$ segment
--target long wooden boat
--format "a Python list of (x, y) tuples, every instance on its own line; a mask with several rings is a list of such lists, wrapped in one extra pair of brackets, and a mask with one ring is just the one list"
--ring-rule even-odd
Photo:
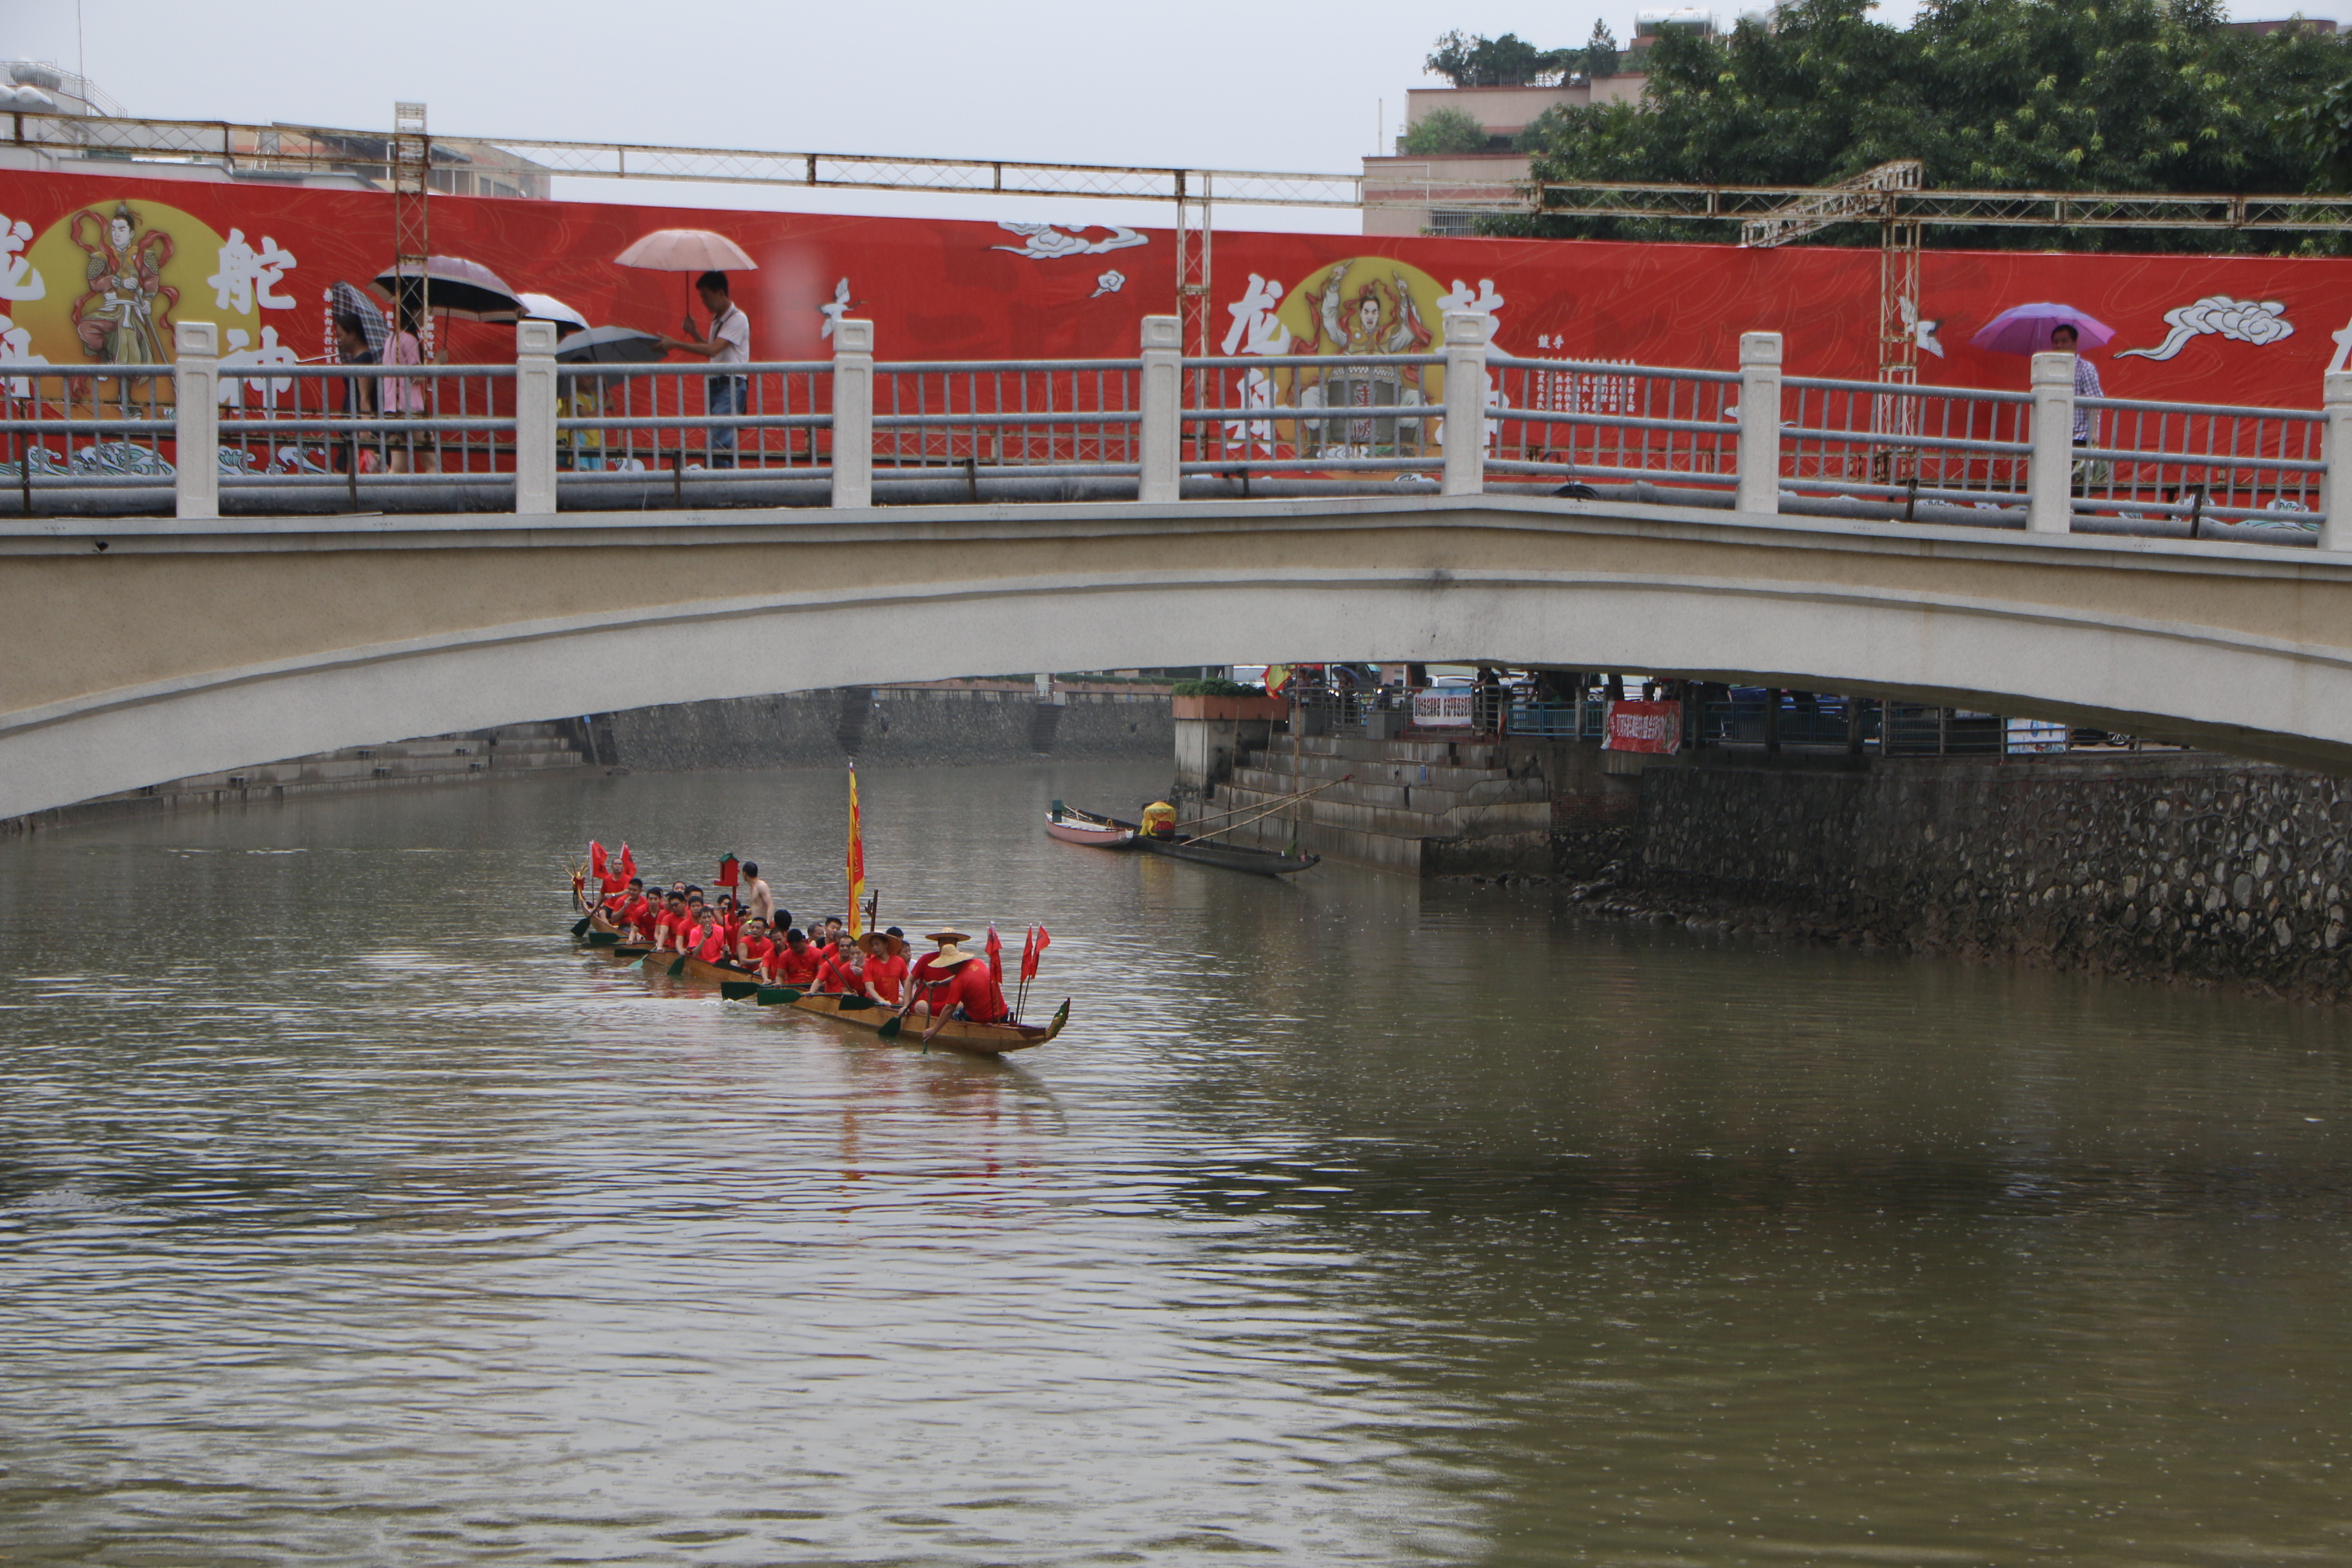
[[(993, 1056), (1042, 1045), (1058, 1036), (1067, 1020), (1070, 1004), (1066, 998), (1048, 1025), (989, 1024), (957, 1018), (949, 1019), (929, 1043), (966, 1053)], [(799, 1009), (832, 1018), (840, 1023), (878, 1032), (898, 1014), (866, 998), (790, 993), (784, 988), (766, 987), (756, 999), (764, 1005), (782, 1002)], [(920, 1046), (931, 1021), (918, 1016), (906, 1016), (895, 1039), (901, 1044)]]
[[(746, 970), (686, 956), (681, 964), (672, 958), (671, 972), (683, 978), (720, 987), (722, 995), (730, 1000), (755, 1000), (762, 1005), (784, 1004), (858, 1027), (879, 1032), (896, 1013), (864, 997), (796, 992), (787, 987), (763, 986)], [(929, 1043), (973, 1054), (998, 1055), (1043, 1044), (1057, 1036), (1066, 1021), (1069, 1003), (1066, 1000), (1049, 1025), (989, 1024), (950, 1018)], [(902, 1043), (920, 1045), (929, 1020), (912, 1015), (903, 1020), (896, 1038)], [(667, 956), (656, 952), (648, 962), (648, 969)]]
[(1308, 869), (1320, 862), (1318, 855), (1288, 855), (1275, 851), (1230, 844), (1220, 840), (1139, 835), (1138, 843), (1146, 852), (1168, 858), (1221, 868), (1272, 876), (1290, 875)]
[(1197, 864), (1269, 876), (1295, 874), (1320, 863), (1316, 855), (1295, 856), (1228, 843), (1215, 838), (1164, 837), (1144, 833), (1136, 824), (1081, 811), (1056, 803), (1058, 816), (1049, 814), (1045, 830), (1055, 839), (1110, 848), (1135, 849)]
[(1139, 831), (1135, 824), (1068, 807), (1057, 801), (1046, 818), (1047, 836), (1060, 841), (1108, 849), (1131, 849), (1136, 847)]

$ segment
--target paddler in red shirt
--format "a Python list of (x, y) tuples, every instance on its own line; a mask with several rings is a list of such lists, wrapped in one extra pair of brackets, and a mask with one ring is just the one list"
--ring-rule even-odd
[(654, 920), (654, 944), (657, 951), (682, 952), (685, 948), (684, 932), (692, 928), (683, 893), (673, 892), (667, 897), (664, 907)]
[(893, 934), (898, 928), (891, 928), (891, 932), (869, 933), (866, 940), (866, 957), (864, 971), (866, 994), (877, 1002), (895, 1009), (901, 1003), (908, 965), (901, 954), (903, 938), (894, 941)]
[(1001, 1023), (1005, 1014), (1003, 999), (985, 962), (979, 955), (950, 948), (933, 957), (929, 973), (941, 981), (932, 986), (929, 1007), (935, 1020), (922, 1037), (928, 1042), (952, 1018), (959, 1016), (978, 1023)]
[(693, 936), (693, 956), (704, 963), (717, 964), (727, 959), (730, 944), (728, 929), (722, 913), (715, 909), (707, 909)]
[(731, 950), (735, 961), (743, 967), (755, 973), (764, 973), (765, 965), (773, 950), (765, 921), (754, 914), (743, 922)]
[(771, 964), (771, 976), (778, 984), (804, 990), (813, 988), (823, 957), (806, 940), (803, 932), (798, 927), (787, 927), (784, 942), (776, 947)]
[(816, 989), (822, 993), (848, 995), (862, 995), (866, 994), (863, 959), (855, 943), (845, 932), (819, 971), (816, 980)]

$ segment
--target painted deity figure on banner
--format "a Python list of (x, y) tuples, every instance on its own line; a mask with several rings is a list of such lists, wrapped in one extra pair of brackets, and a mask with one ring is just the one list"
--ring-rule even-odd
[[(1403, 272), (1391, 268), (1389, 278), (1370, 277), (1348, 294), (1348, 264), (1332, 267), (1322, 282), (1308, 335), (1297, 342), (1292, 353), (1356, 356), (1427, 353), (1434, 336), (1423, 319)], [(1297, 391), (1301, 408), (1418, 408), (1428, 403), (1420, 366), (1360, 365), (1307, 374), (1316, 379)], [(1400, 416), (1393, 418), (1361, 417), (1305, 420), (1308, 449), (1320, 454), (1363, 457), (1418, 452), (1423, 448), (1423, 419)]]
[(171, 313), (180, 297), (177, 289), (163, 281), (162, 272), (174, 253), (170, 233), (152, 228), (141, 234), (139, 216), (126, 201), (103, 220), (94, 208), (76, 212), (69, 225), (73, 242), (85, 252), (87, 291), (71, 308), (73, 329), (91, 360), (111, 363), (165, 363), (171, 359)]

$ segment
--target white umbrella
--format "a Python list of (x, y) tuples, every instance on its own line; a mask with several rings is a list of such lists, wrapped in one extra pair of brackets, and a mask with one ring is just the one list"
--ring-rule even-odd
[(518, 295), (525, 319), (551, 321), (557, 324), (559, 340), (572, 331), (588, 329), (589, 323), (583, 315), (554, 297), (541, 293), (524, 291)]
[[(466, 258), (444, 256), (429, 256), (419, 283), (425, 307), (446, 315), (490, 322), (515, 321), (521, 312), (521, 305), (514, 291), (488, 268)], [(404, 281), (396, 267), (384, 269), (374, 280), (379, 287), (397, 295)]]
[(620, 265), (648, 269), (699, 272), (704, 270), (756, 269), (757, 265), (736, 242), (709, 230), (676, 228), (656, 231), (635, 241), (616, 259)]
[[(674, 228), (656, 231), (635, 241), (615, 258), (620, 265), (646, 269), (670, 270), (696, 274), (708, 270), (757, 270), (757, 265), (739, 245), (717, 232), (701, 229)], [(690, 281), (688, 300), (690, 310), (693, 291)]]

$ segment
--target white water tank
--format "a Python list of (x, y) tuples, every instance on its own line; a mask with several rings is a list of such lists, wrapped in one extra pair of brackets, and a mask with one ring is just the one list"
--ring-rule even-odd
[(1669, 32), (1688, 32), (1703, 37), (1713, 37), (1717, 31), (1716, 18), (1710, 11), (1692, 7), (1646, 8), (1636, 11), (1635, 37), (1655, 37)]

